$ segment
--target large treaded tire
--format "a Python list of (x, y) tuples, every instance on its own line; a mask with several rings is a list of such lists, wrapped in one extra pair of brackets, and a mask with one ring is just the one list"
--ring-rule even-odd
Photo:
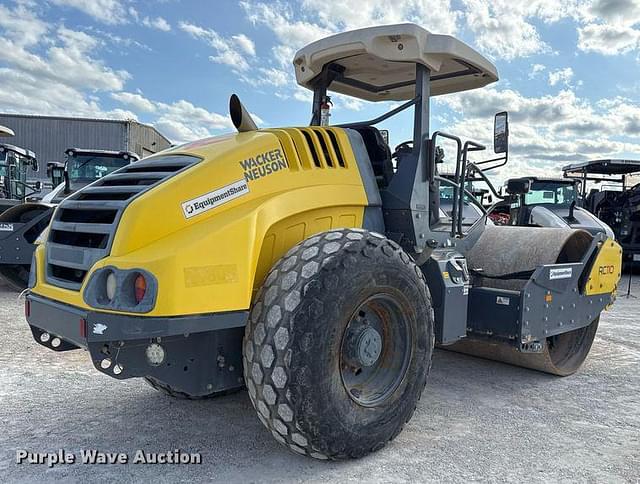
[(153, 388), (163, 394), (174, 398), (188, 400), (201, 400), (214, 398), (228, 395), (239, 392), (243, 387), (234, 388), (234, 389), (220, 391), (205, 395), (199, 396), (193, 396), (175, 389), (171, 387), (171, 386), (152, 377), (144, 377), (144, 380)]
[[(422, 272), (400, 246), (378, 234), (356, 229), (340, 229), (318, 234), (292, 248), (271, 270), (257, 296), (247, 325), (243, 346), (244, 375), (250, 398), (261, 421), (279, 442), (297, 453), (320, 459), (358, 458), (378, 449), (397, 436), (412, 416), (427, 380), (434, 346), (434, 317), (430, 294)], [(357, 307), (372, 294), (389, 294), (401, 303), (402, 314), (410, 328), (411, 349), (401, 381), (388, 398), (378, 405), (362, 407), (349, 395), (341, 375), (340, 359), (343, 334)]]

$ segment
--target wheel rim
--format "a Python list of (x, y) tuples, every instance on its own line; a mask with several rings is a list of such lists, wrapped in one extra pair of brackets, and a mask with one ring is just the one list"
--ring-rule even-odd
[(408, 368), (412, 350), (411, 345), (411, 329), (402, 307), (394, 298), (387, 294), (376, 294), (365, 300), (353, 313), (343, 333), (340, 357), (340, 369), (342, 382), (349, 397), (360, 405), (368, 407), (378, 406), (391, 397), (403, 380)]

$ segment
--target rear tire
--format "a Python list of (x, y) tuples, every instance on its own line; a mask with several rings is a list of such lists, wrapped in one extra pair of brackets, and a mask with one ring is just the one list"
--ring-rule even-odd
[(398, 434), (412, 415), (426, 383), (434, 347), (433, 312), (430, 295), (422, 272), (397, 244), (379, 235), (356, 229), (344, 229), (326, 232), (312, 237), (292, 248), (271, 270), (257, 296), (246, 330), (243, 346), (244, 375), (249, 395), (261, 421), (279, 442), (295, 452), (320, 459), (358, 458), (381, 448)]

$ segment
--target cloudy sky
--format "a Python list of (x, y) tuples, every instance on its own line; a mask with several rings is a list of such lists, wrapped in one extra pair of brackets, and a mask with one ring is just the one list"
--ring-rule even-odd
[[(0, 112), (9, 112), (131, 118), (154, 125), (176, 143), (231, 130), (227, 112), (229, 94), (238, 93), (262, 126), (305, 125), (310, 117), (310, 93), (295, 84), (290, 63), (297, 48), (333, 32), (386, 23), (413, 21), (436, 33), (447, 33), (461, 38), (496, 63), (501, 81), (484, 89), (437, 98), (433, 104), (433, 127), (488, 142), (495, 111), (510, 111), (512, 160), (498, 178), (517, 173), (551, 174), (568, 162), (604, 157), (640, 157), (640, 0), (305, 0), (277, 1), (243, 0), (0, 0)], [(332, 121), (346, 121), (370, 118), (389, 107), (337, 96)], [(394, 143), (410, 138), (411, 121), (406, 115), (386, 124)]]

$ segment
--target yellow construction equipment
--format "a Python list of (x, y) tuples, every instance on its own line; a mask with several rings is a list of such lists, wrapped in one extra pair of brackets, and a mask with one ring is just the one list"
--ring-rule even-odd
[[(600, 312), (613, 301), (620, 270), (619, 246), (604, 235), (573, 230), (494, 226), (467, 188), (466, 177), (506, 163), (508, 156), (508, 114), (496, 114), (493, 147), (498, 157), (474, 163), (470, 159), (486, 147), (443, 132), (429, 130), (430, 97), (486, 86), (499, 78), (493, 64), (454, 37), (432, 34), (413, 24), (399, 24), (344, 32), (310, 44), (296, 54), (293, 62), (298, 83), (314, 92), (310, 127), (259, 129), (236, 96), (231, 96), (230, 115), (239, 132), (181, 145), (117, 170), (67, 198), (57, 207), (47, 234), (40, 238), (32, 269), (25, 311), (35, 340), (54, 351), (86, 348), (97, 370), (118, 379), (143, 377), (155, 388), (176, 397), (206, 398), (246, 386), (261, 421), (278, 441), (297, 453), (321, 459), (356, 458), (381, 448), (401, 431), (411, 416), (426, 383), (435, 344), (565, 376), (577, 370), (586, 357), (594, 337)], [(370, 101), (402, 101), (397, 108), (372, 120), (329, 127), (330, 91)], [(408, 108), (414, 108), (414, 137), (392, 151), (374, 125)], [(438, 173), (442, 138), (457, 144), (455, 173), (445, 178)], [(446, 211), (440, 207), (440, 185), (454, 187)], [(472, 220), (461, 215), (467, 204), (476, 203), (483, 214)]]

